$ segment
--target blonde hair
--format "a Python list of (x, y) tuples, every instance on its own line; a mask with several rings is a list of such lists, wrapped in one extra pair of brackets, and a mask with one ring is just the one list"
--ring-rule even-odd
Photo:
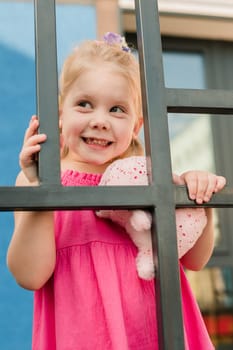
[[(138, 121), (142, 116), (142, 103), (141, 98), (140, 75), (138, 62), (134, 55), (130, 52), (123, 50), (122, 46), (118, 44), (110, 44), (100, 41), (93, 41), (87, 40), (78, 47), (74, 49), (72, 53), (67, 58), (64, 63), (60, 76), (59, 87), (59, 105), (62, 109), (62, 105), (69, 91), (73, 84), (79, 77), (83, 73), (97, 64), (111, 63), (117, 70), (121, 74), (129, 81), (129, 85), (131, 89)], [(129, 147), (120, 158), (123, 158), (134, 155), (143, 155), (144, 153), (143, 147), (138, 138), (133, 138)], [(64, 147), (62, 154), (63, 158), (67, 153), (67, 147)]]

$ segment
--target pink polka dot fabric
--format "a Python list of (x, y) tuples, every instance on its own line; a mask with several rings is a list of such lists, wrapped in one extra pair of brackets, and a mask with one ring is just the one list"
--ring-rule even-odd
[[(129, 185), (139, 186), (148, 185), (148, 177), (150, 172), (147, 168), (146, 158), (142, 156), (135, 156), (114, 161), (106, 170), (103, 175), (99, 184), (99, 185), (120, 186), (131, 186)], [(207, 219), (203, 208), (185, 208), (185, 209), (176, 209), (176, 224), (177, 234), (178, 256), (180, 258), (192, 248), (202, 233), (207, 223)], [(125, 227), (129, 218), (129, 214), (124, 216), (122, 210), (119, 217), (116, 210), (114, 216), (111, 210), (111, 219), (120, 217), (120, 224)]]

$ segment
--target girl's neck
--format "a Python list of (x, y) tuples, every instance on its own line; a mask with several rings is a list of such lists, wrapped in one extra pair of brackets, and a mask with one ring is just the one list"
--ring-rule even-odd
[(66, 157), (61, 160), (61, 170), (63, 171), (68, 170), (72, 170), (77, 171), (81, 173), (85, 173), (102, 174), (110, 163), (104, 164), (99, 165), (93, 164), (77, 161), (71, 160), (67, 157)]

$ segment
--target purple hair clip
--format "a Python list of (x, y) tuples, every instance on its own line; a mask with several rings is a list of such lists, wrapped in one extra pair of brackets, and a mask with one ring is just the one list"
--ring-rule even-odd
[(123, 37), (118, 34), (111, 32), (107, 32), (104, 36), (103, 38), (104, 42), (110, 45), (117, 45), (121, 47), (123, 51), (130, 52), (132, 52), (131, 51), (126, 42), (124, 37)]

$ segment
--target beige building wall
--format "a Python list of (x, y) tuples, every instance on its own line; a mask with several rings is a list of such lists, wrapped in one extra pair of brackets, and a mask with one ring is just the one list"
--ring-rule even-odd
[[(203, 39), (216, 40), (233, 41), (233, 19), (225, 18), (217, 18), (213, 17), (197, 16), (174, 14), (166, 14), (160, 13), (160, 26), (162, 35), (172, 36), (176, 37), (197, 38)], [(124, 10), (122, 16), (122, 26), (126, 31), (131, 32), (136, 32), (136, 24), (134, 10)]]
[(118, 0), (96, 0), (96, 4), (97, 26), (97, 38), (102, 38), (103, 34), (109, 31), (114, 32), (120, 32), (120, 12), (118, 2)]
[[(181, 37), (206, 39), (215, 40), (222, 40), (233, 41), (233, 0), (188, 0), (158, 0), (158, 4), (160, 16), (160, 26), (162, 35)], [(119, 3), (122, 10), (122, 21), (124, 30), (131, 32), (136, 32), (136, 24), (134, 12), (134, 0), (119, 0)]]

